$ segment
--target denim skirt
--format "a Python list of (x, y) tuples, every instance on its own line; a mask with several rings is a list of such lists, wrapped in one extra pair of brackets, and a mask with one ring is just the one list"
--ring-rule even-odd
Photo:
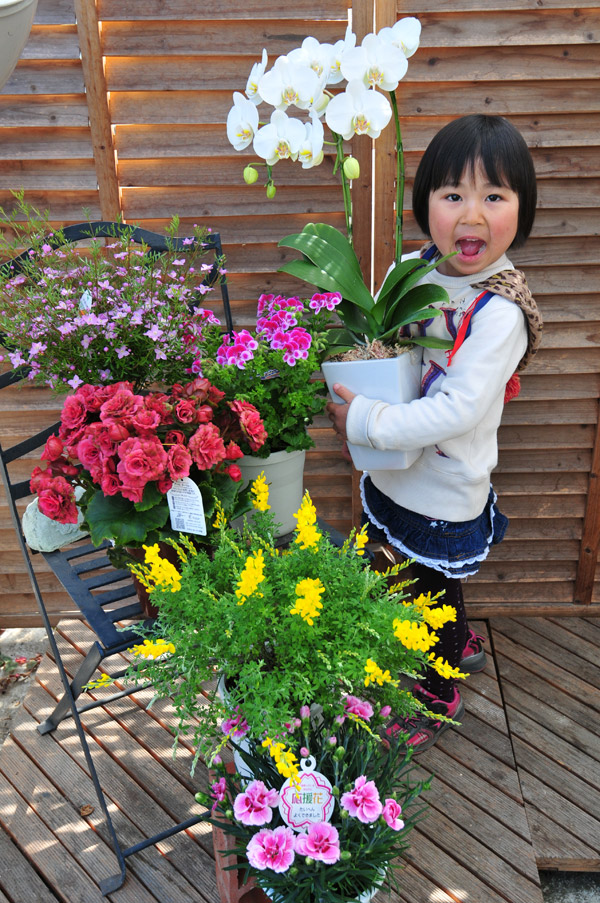
[(491, 485), (487, 503), (481, 515), (472, 520), (459, 522), (445, 521), (423, 516), (398, 505), (373, 485), (367, 472), (361, 478), (361, 493), (363, 508), (363, 524), (367, 522), (369, 541), (387, 543), (406, 556), (451, 578), (462, 578), (475, 574), (487, 556), (491, 545), (499, 543), (503, 538), (508, 525), (508, 518), (501, 513), (496, 505), (497, 496)]

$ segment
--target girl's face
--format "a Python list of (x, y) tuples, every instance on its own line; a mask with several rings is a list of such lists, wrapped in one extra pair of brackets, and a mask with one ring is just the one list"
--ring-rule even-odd
[(437, 269), (446, 276), (465, 276), (479, 273), (503, 255), (514, 240), (518, 226), (519, 201), (518, 194), (509, 187), (491, 184), (482, 166), (479, 162), (472, 172), (468, 169), (464, 171), (458, 185), (445, 185), (432, 192), (429, 199), (429, 225), (431, 237), (442, 255), (457, 251), (455, 256), (441, 264)]

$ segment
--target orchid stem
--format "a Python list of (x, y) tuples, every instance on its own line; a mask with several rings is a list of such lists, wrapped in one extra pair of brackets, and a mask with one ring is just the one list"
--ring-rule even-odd
[(335, 132), (337, 151), (335, 169), (339, 168), (342, 182), (343, 196), (347, 236), (350, 246), (353, 247), (352, 223), (352, 204), (350, 184), (348, 179), (345, 174), (343, 163), (344, 158), (343, 143), (343, 137)]
[(399, 263), (402, 256), (403, 232), (403, 214), (405, 171), (402, 138), (396, 98), (395, 92), (389, 92), (394, 117), (396, 133), (396, 158), (397, 162), (396, 171), (396, 205), (395, 228), (395, 264)]

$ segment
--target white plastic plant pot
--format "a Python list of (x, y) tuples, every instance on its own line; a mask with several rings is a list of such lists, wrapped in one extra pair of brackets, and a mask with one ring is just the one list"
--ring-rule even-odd
[[(333, 392), (332, 386), (337, 382), (356, 394), (360, 394), (368, 398), (394, 404), (409, 402), (419, 397), (421, 376), (421, 348), (414, 348), (393, 358), (351, 361), (325, 361), (322, 365), (322, 371), (333, 401), (342, 404), (342, 399)], [(407, 451), (391, 450), (380, 450), (348, 443), (348, 447), (355, 469), (365, 471), (388, 470), (400, 470), (408, 468), (422, 454), (422, 448)]]
[(10, 77), (16, 65), (28, 39), (36, 11), (38, 0), (0, 0), (0, 91)]

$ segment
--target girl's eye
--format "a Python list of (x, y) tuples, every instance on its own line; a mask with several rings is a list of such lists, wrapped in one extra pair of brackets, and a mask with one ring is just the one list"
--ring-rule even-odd
[(452, 192), (454, 193), (450, 193), (445, 196), (447, 200), (454, 202), (460, 201), (460, 195), (457, 195), (459, 194)]
[(488, 195), (487, 200), (495, 202), (498, 201), (502, 200), (502, 199), (501, 195), (497, 194), (492, 194)]

